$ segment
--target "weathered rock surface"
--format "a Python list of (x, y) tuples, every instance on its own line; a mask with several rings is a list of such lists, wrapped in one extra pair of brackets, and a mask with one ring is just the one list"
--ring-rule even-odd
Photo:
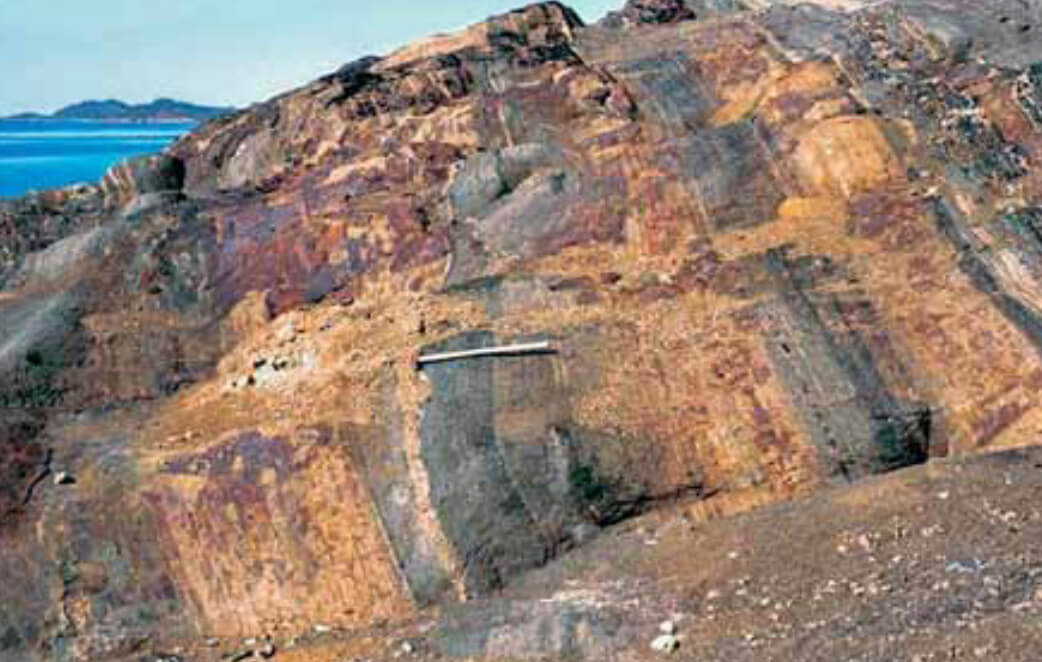
[[(797, 3), (644, 0), (592, 26), (558, 3), (539, 3), (380, 57), (365, 58), (292, 92), (206, 125), (160, 155), (115, 167), (100, 184), (0, 203), (0, 617), (0, 660), (130, 660), (194, 640), (322, 635), (441, 617), (438, 627), (461, 631), (438, 654), (472, 656), (606, 655), (631, 640), (647, 655), (655, 624), (671, 614), (629, 611), (627, 587), (564, 613), (536, 591), (514, 601), (500, 597), (532, 580), (532, 572), (623, 521), (681, 503), (692, 520), (712, 519), (935, 460), (1036, 444), (1042, 419), (1042, 169), (1042, 40), (1035, 31), (1042, 4), (1009, 0), (983, 4), (963, 0)], [(421, 354), (550, 339), (554, 353), (480, 358), (416, 367)], [(685, 638), (680, 649), (742, 660), (728, 645), (698, 648)], [(891, 659), (902, 643), (860, 650), (863, 659)], [(818, 659), (805, 653), (770, 648), (771, 659)], [(1011, 456), (1027, 478), (1034, 454)], [(46, 478), (59, 470), (75, 480), (61, 486)]]

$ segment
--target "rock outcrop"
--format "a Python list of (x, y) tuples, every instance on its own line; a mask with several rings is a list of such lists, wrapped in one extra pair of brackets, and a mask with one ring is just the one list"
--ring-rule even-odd
[[(880, 2), (663, 2), (647, 0), (591, 26), (558, 2), (536, 4), (380, 57), (364, 58), (305, 86), (200, 128), (160, 155), (115, 167), (99, 185), (0, 203), (0, 647), (2, 660), (118, 660), (187, 641), (272, 636), (284, 641), (316, 629), (359, 630), (443, 614), (444, 655), (497, 655), (489, 640), (520, 641), (530, 632), (557, 632), (556, 646), (506, 649), (511, 656), (603, 655), (608, 648), (567, 647), (577, 631), (616, 647), (631, 632), (595, 609), (561, 615), (550, 602), (495, 602), (545, 564), (626, 520), (681, 504), (690, 520), (712, 519), (934, 460), (1036, 444), (1042, 416), (1042, 132), (1042, 39), (1037, 38), (1038, 3), (895, 0)], [(554, 351), (417, 365), (422, 354), (546, 340)], [(61, 470), (75, 482), (47, 480)]]

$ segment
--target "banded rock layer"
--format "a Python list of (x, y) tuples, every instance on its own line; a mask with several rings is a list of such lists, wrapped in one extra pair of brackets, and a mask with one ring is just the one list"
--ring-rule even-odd
[[(0, 659), (118, 660), (164, 638), (295, 633), (321, 622), (351, 629), (405, 620), (430, 607), (487, 597), (606, 527), (679, 499), (696, 519), (727, 514), (941, 457), (1033, 444), (1042, 421), (1042, 169), (1042, 67), (1036, 3), (895, 0), (793, 5), (782, 2), (637, 2), (591, 26), (559, 3), (536, 4), (381, 57), (363, 59), (296, 90), (200, 128), (159, 156), (117, 167), (101, 183), (3, 203), (0, 211), (0, 586)], [(417, 367), (424, 353), (550, 340), (554, 353), (474, 359)], [(54, 485), (59, 470), (76, 482)]]

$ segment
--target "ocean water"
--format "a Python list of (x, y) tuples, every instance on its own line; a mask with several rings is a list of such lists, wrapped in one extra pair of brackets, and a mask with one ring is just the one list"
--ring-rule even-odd
[(98, 181), (109, 167), (130, 157), (157, 152), (194, 127), (191, 123), (134, 124), (89, 122), (0, 120), (0, 197), (17, 197), (29, 191), (60, 187), (77, 183)]

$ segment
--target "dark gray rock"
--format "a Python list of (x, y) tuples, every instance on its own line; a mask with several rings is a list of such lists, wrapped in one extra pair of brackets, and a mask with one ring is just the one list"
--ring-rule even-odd
[(79, 326), (77, 299), (72, 293), (59, 293), (28, 302), (0, 303), (0, 407), (30, 410), (52, 407), (60, 403), (64, 395), (59, 376), (66, 366), (77, 363), (85, 350), (85, 340)]
[(684, 53), (673, 53), (620, 64), (612, 68), (612, 73), (625, 83), (634, 95), (642, 117), (653, 121), (663, 127), (670, 135), (688, 134), (702, 123), (716, 107), (717, 103), (709, 87), (699, 77), (696, 66)]
[(805, 58), (836, 53), (843, 54), (850, 50), (851, 31), (850, 27), (854, 19), (852, 15), (844, 12), (834, 11), (813, 3), (805, 3), (796, 5), (778, 4), (770, 6), (757, 20), (771, 33), (781, 46)]
[(409, 587), (413, 600), (420, 605), (430, 604), (452, 595), (452, 569), (444, 566), (435, 548), (435, 541), (429, 540), (420, 523), (419, 500), (410, 478), (405, 446), (403, 418), (392, 380), (380, 385), (381, 399), (384, 403), (382, 425), (378, 428), (359, 427), (352, 430), (350, 447), (360, 467), (364, 468), (363, 475), (400, 569)]
[(984, 3), (967, 0), (894, 0), (911, 21), (917, 24), (943, 48), (947, 56), (959, 59), (974, 57), (1005, 67), (1022, 69), (1042, 59), (1042, 42), (1036, 34), (1042, 27), (1042, 3), (1037, 0), (994, 0)]
[(758, 314), (763, 325), (772, 362), (789, 385), (795, 404), (814, 440), (828, 475), (849, 480), (925, 462), (929, 454), (931, 415), (929, 408), (916, 403), (903, 403), (890, 393), (880, 373), (880, 362), (895, 360), (886, 344), (871, 346), (858, 330), (860, 325), (869, 323), (874, 313), (870, 303), (853, 293), (846, 296), (811, 289), (786, 255), (780, 251), (770, 251), (766, 257), (766, 265), (780, 287), (777, 300), (760, 306)]
[[(464, 584), (469, 594), (480, 595), (501, 587), (511, 578), (526, 569), (540, 565), (548, 559), (547, 543), (540, 535), (537, 523), (510, 479), (498, 448), (495, 432), (493, 365), (499, 358), (480, 358), (472, 360), (430, 365), (423, 370), (432, 384), (432, 396), (424, 411), (421, 426), (422, 456), (430, 477), (431, 499), (444, 531), (461, 559)], [(495, 342), (490, 333), (473, 332), (424, 351), (452, 351), (489, 346)]]
[[(467, 592), (478, 597), (503, 586), (524, 571), (544, 564), (560, 551), (594, 538), (596, 530), (642, 513), (658, 500), (674, 498), (678, 493), (654, 494), (649, 487), (668, 461), (656, 444), (582, 428), (571, 421), (571, 392), (592, 386), (583, 382), (577, 363), (575, 382), (563, 382), (553, 354), (504, 357), (484, 357), (423, 366), (433, 391), (421, 419), (421, 454), (430, 479), (431, 497), (444, 532), (464, 563), (463, 573)], [(424, 349), (424, 354), (492, 346), (498, 343), (489, 332), (472, 332)], [(577, 332), (565, 347), (591, 346), (597, 335)], [(697, 497), (702, 487), (697, 469), (692, 468), (692, 484), (681, 491)], [(540, 338), (518, 338), (506, 342), (532, 341)]]
[(185, 180), (186, 172), (184, 163), (180, 159), (167, 155), (151, 155), (134, 158), (111, 168), (102, 181), (102, 186), (107, 194), (124, 194), (128, 191), (134, 195), (176, 191), (182, 190)]
[(704, 205), (707, 221), (718, 230), (726, 230), (767, 222), (774, 218), (778, 206), (786, 196), (774, 175), (767, 146), (759, 134), (756, 121), (749, 119), (718, 128), (701, 131), (678, 145), (678, 164)]
[(527, 143), (499, 150), (480, 153), (463, 163), (449, 191), (449, 199), (454, 217), (458, 219), (484, 216), (495, 201), (507, 195), (515, 189), (538, 168), (562, 163), (562, 154), (558, 148), (536, 143)]

